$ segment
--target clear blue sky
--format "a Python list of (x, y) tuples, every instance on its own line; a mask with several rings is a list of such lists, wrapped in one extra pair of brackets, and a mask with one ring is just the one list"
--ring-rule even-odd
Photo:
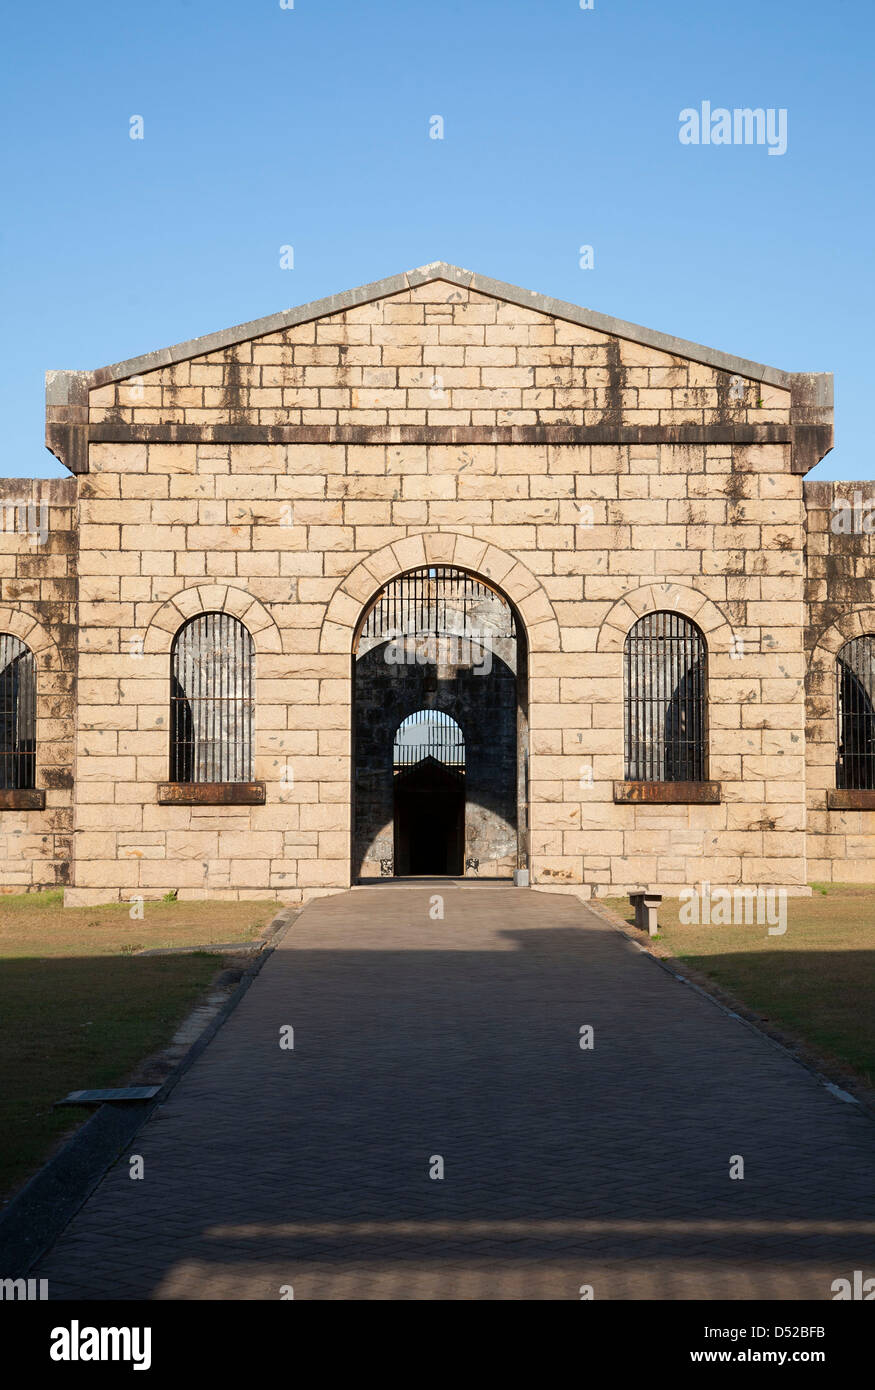
[[(298, 0), (287, 10), (274, 0), (151, 0), (146, 4), (48, 2), (4, 11), (3, 290), (5, 355), (1, 476), (62, 476), (64, 471), (43, 448), (45, 370), (97, 367), (439, 259), (784, 369), (835, 371), (837, 445), (815, 477), (875, 478), (871, 432), (873, 195), (872, 122), (874, 10), (872, 0), (732, 0), (595, 0), (591, 11), (574, 0)], [(780, 157), (759, 146), (682, 146), (678, 113), (705, 100), (716, 106), (787, 108), (789, 150)], [(594, 246), (595, 269), (578, 268), (582, 244)], [(428, 138), (432, 115), (445, 118), (445, 139)], [(132, 115), (144, 117), (144, 140), (128, 138)], [(282, 245), (294, 246), (295, 269), (279, 268)]]

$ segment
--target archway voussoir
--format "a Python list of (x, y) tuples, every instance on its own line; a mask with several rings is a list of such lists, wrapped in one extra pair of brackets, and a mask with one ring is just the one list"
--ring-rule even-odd
[(27, 637), (22, 639), (26, 641), (27, 644), (35, 655), (41, 655), (49, 649), (53, 649), (56, 645), (51, 637), (40, 627), (37, 625), (28, 629)]
[(518, 608), (529, 629), (540, 623), (554, 621), (549, 601), (542, 590), (538, 590), (522, 599), (518, 604)]
[(320, 650), (325, 653), (348, 654), (351, 650), (353, 631), (349, 626), (331, 621), (327, 619), (323, 623), (321, 631)]
[(399, 572), (397, 558), (391, 546), (387, 546), (367, 557), (362, 563), (370, 571), (378, 585), (385, 583)]
[(457, 535), (453, 556), (453, 564), (461, 568), (467, 568), (475, 571), (479, 570), (484, 556), (488, 547), (486, 542), (477, 540), (473, 537), (462, 535)]
[(724, 614), (704, 599), (702, 605), (697, 609), (693, 609), (692, 605), (683, 610), (687, 616), (692, 618), (703, 633), (710, 637), (726, 627), (731, 633), (733, 630), (732, 625)]
[(256, 634), (272, 626), (272, 620), (259, 602), (250, 598), (249, 606), (242, 604), (236, 605), (233, 610), (227, 607), (225, 611), (238, 618), (252, 635)]
[(202, 611), (202, 607), (198, 588), (191, 588), (174, 595), (170, 601), (185, 619), (195, 616)]
[[(700, 613), (709, 601), (694, 589), (673, 582), (650, 585), (654, 610), (672, 611), (691, 618)], [(716, 622), (725, 622), (725, 617), (716, 610)]]
[(339, 589), (333, 594), (326, 611), (326, 621), (346, 626), (353, 629), (361, 614), (362, 603), (347, 593), (343, 589)]
[(182, 589), (159, 607), (153, 614), (146, 627), (145, 650), (153, 654), (169, 650), (169, 638), (175, 635), (184, 624), (203, 613), (224, 611), (242, 623), (252, 635), (258, 635), (257, 649), (282, 651), (282, 636), (268, 609), (247, 590), (228, 585), (208, 585), (204, 584)]
[(4, 605), (0, 610), (0, 630), (18, 638), (26, 644), (34, 655), (40, 659), (40, 664), (53, 657), (60, 662), (61, 654), (54, 639), (35, 616), (25, 610)]
[(660, 604), (654, 595), (653, 589), (648, 585), (627, 596), (625, 602), (637, 619), (658, 608)]
[(525, 598), (537, 591), (543, 591), (537, 577), (517, 560), (512, 568), (501, 582), (501, 586), (509, 598), (518, 605)]
[(820, 652), (834, 657), (849, 639), (844, 629), (844, 623), (837, 623), (834, 627), (830, 628), (821, 638), (813, 654), (813, 659), (817, 660)]
[(260, 609), (261, 607), (251, 594), (228, 587), (223, 605), (223, 611), (243, 621), (244, 614), (249, 613), (254, 615), (253, 610), (256, 606)]
[(364, 565), (360, 563), (342, 583), (341, 590), (361, 605), (365, 603), (372, 597), (374, 589), (374, 576)]
[(0, 610), (0, 629), (8, 632), (12, 635), (16, 636), (25, 641), (27, 637), (38, 624), (36, 619), (23, 610), (5, 607)]
[(214, 611), (223, 611), (228, 590), (226, 585), (204, 585), (197, 588), (201, 604), (201, 611), (205, 612)]
[(391, 548), (401, 570), (414, 569), (424, 566), (426, 562), (425, 548), (422, 536), (416, 535), (393, 543)]
[(847, 642), (864, 635), (875, 635), (875, 607), (864, 607), (843, 615), (820, 634), (809, 658), (809, 671), (831, 668), (835, 658)]
[[(395, 541), (361, 560), (338, 584), (329, 600), (321, 630), (320, 650), (329, 653), (350, 651), (365, 608), (383, 586), (403, 574), (431, 564), (449, 565), (462, 569), (491, 583), (518, 607), (527, 628), (537, 629), (537, 639), (556, 651), (561, 649), (559, 629), (551, 603), (540, 581), (520, 559), (487, 542), (455, 532), (433, 531)], [(341, 628), (347, 631), (347, 647), (342, 646)], [(524, 614), (522, 604), (529, 605)]]
[[(517, 562), (509, 555), (495, 547), (490, 545), (486, 550), (478, 566), (479, 573), (497, 585), (503, 585), (506, 578), (513, 570)], [(511, 593), (508, 586), (504, 589), (515, 602), (517, 596)]]
[(187, 619), (189, 615), (182, 612), (176, 605), (175, 600), (171, 600), (160, 607), (153, 615), (149, 623), (149, 628), (155, 627), (174, 634)]
[(640, 613), (627, 602), (621, 601), (612, 610), (609, 618), (605, 621), (611, 627), (620, 629), (624, 636), (638, 619), (643, 614), (653, 610), (644, 608)]
[(621, 596), (610, 609), (603, 620), (597, 645), (597, 650), (614, 650), (615, 638), (602, 635), (617, 628), (623, 629), (623, 641), (630, 627), (647, 612), (669, 611), (690, 619), (707, 635), (724, 627), (731, 629), (728, 619), (716, 603), (689, 586), (669, 582), (644, 585)]
[(434, 532), (424, 535), (424, 543), (427, 562), (435, 564), (452, 564), (457, 537), (455, 533)]
[(528, 640), (529, 651), (533, 653), (557, 653), (562, 649), (558, 624), (554, 618), (550, 618), (547, 622), (540, 622), (526, 628)]

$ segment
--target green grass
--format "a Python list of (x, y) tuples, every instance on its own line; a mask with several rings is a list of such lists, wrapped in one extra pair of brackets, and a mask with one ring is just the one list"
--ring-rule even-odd
[[(201, 998), (224, 963), (221, 958), (198, 949), (211, 944), (251, 940), (270, 922), (277, 909), (275, 902), (146, 902), (143, 921), (131, 920), (129, 904), (64, 909), (60, 891), (19, 896), (0, 896), (0, 1196), (8, 1196), (38, 1168), (59, 1141), (92, 1112), (84, 1109), (53, 1109), (53, 1104), (72, 1090), (122, 1084), (145, 1057), (167, 1045), (183, 1018)], [(137, 950), (159, 947), (191, 947), (191, 953), (155, 957), (134, 955)]]
[[(775, 1030), (800, 1043), (839, 1072), (848, 1072), (870, 1089), (875, 1082), (875, 885), (814, 884), (812, 897), (787, 899), (787, 932), (781, 936), (769, 936), (765, 925), (697, 925), (680, 923), (678, 899), (665, 899), (659, 909), (658, 954), (672, 955), (717, 984), (723, 991), (768, 1022)], [(631, 924), (635, 919), (627, 899), (606, 899), (606, 903)]]

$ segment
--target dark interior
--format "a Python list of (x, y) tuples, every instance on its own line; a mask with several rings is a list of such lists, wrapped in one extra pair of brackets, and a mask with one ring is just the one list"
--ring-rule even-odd
[(398, 772), (395, 781), (395, 862), (397, 875), (443, 875), (460, 876), (463, 872), (465, 792), (464, 775), (448, 768), (432, 757), (426, 757), (411, 768)]

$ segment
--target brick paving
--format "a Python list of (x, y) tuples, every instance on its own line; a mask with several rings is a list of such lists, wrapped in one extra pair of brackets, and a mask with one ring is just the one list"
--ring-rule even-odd
[[(860, 1269), (875, 1274), (875, 1206), (872, 1180), (875, 1125), (863, 1110), (841, 1102), (774, 1046), (663, 971), (575, 898), (501, 886), (444, 884), (369, 887), (316, 901), (296, 921), (228, 1022), (141, 1132), (134, 1147), (145, 1159), (145, 1180), (131, 1181), (126, 1158), (114, 1167), (38, 1269), (54, 1298), (277, 1299), (289, 1284), (296, 1299), (578, 1299), (583, 1284), (598, 1298), (830, 1298), (830, 1282)], [(579, 1029), (589, 1023), (596, 1031), (593, 1051), (579, 1048)], [(745, 1179), (729, 1180), (730, 1157), (744, 1157)], [(294, 1051), (279, 1049), (280, 1028), (294, 1026)], [(429, 917), (431, 894), (444, 897), (444, 920)], [(445, 1161), (443, 1180), (428, 1177), (435, 1154)]]

